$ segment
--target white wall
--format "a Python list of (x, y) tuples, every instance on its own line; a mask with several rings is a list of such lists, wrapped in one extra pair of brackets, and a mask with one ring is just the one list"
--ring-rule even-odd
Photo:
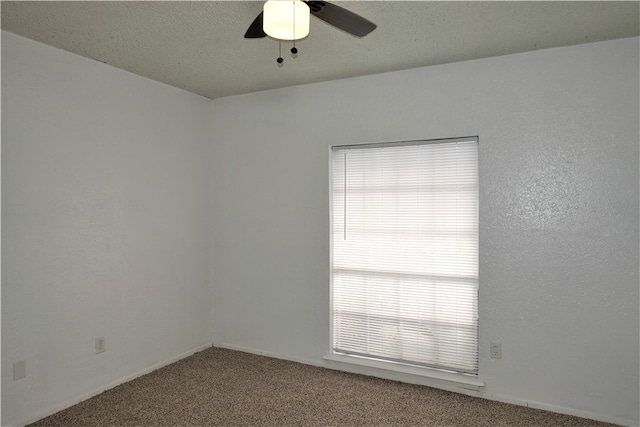
[[(480, 140), (480, 378), (486, 382), (485, 396), (637, 425), (639, 393), (639, 208), (639, 41), (632, 38), (323, 83), (213, 100), (214, 269), (214, 343), (320, 364), (329, 347), (329, 232), (328, 155), (329, 145), (478, 135)], [(488, 358), (488, 343), (496, 338), (504, 344), (502, 361)]]
[[(211, 342), (212, 326), (214, 342), (320, 364), (329, 347), (329, 273), (328, 146), (335, 144), (476, 135), (480, 136), (480, 378), (486, 382), (486, 396), (638, 425), (639, 341), (638, 229), (639, 143), (638, 38), (606, 42), (316, 84), (211, 101), (5, 32), (2, 35), (2, 425), (25, 422)], [(503, 360), (488, 359), (488, 342), (499, 338), (503, 344)], [(27, 360), (27, 378), (13, 382), (12, 362)], [(213, 223), (214, 314), (211, 322), (211, 228)], [(94, 337), (105, 336), (108, 351), (94, 355)]]
[[(2, 426), (24, 422), (69, 404), (104, 387), (211, 343), (210, 230), (210, 169), (209, 100), (6, 32), (2, 34)], [(26, 359), (27, 377), (13, 382), (12, 363)], [(94, 337), (106, 338), (106, 352), (95, 355)]]

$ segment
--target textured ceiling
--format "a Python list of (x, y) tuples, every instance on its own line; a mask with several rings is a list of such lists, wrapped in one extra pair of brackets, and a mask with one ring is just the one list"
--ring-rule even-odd
[(278, 42), (271, 39), (243, 39), (245, 30), (261, 10), (263, 2), (217, 1), (140, 2), (120, 1), (57, 2), (1, 1), (2, 29), (177, 87), (211, 98), (308, 83), (553, 47), (639, 35), (639, 2), (560, 2), (519, 2), (337, 1), (333, 2), (376, 23), (379, 28), (364, 38), (354, 37), (312, 17), (310, 36), (296, 44), (300, 51), (295, 60), (289, 53), (290, 44), (283, 44), (284, 65), (277, 66)]

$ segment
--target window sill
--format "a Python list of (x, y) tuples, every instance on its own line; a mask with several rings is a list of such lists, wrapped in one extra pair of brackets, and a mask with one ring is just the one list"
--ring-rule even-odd
[(338, 354), (329, 354), (324, 357), (327, 368), (399, 381), (454, 390), (462, 388), (468, 390), (478, 391), (486, 385), (483, 381), (479, 381), (475, 376), (453, 373), (430, 368), (407, 365), (399, 363), (380, 361), (357, 356)]

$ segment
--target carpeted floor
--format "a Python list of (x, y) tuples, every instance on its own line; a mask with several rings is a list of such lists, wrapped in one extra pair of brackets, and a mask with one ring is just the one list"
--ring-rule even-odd
[(435, 389), (330, 370), (287, 361), (218, 348), (211, 348), (110, 390), (37, 422), (34, 426), (336, 426), (606, 426), (610, 424), (476, 398)]

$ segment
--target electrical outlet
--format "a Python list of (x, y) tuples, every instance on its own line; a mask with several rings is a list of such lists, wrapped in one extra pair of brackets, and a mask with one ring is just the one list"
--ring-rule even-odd
[(15, 381), (26, 377), (26, 360), (24, 360), (17, 362), (13, 363), (13, 380)]
[(490, 347), (490, 357), (493, 359), (501, 359), (502, 353), (502, 347), (501, 343), (497, 342), (491, 342)]
[(105, 337), (95, 338), (95, 353), (98, 354), (103, 352), (106, 350), (105, 343)]

